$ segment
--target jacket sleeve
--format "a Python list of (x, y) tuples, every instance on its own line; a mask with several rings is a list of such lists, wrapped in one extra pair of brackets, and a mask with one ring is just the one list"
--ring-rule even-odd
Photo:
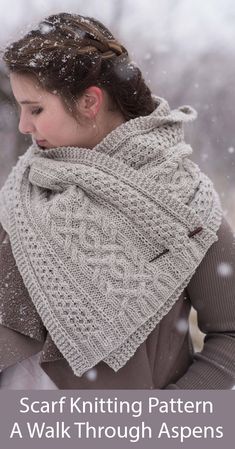
[(211, 246), (206, 255), (193, 276), (187, 288), (187, 292), (192, 305), (196, 310), (198, 314), (198, 325), (200, 329), (205, 335), (203, 350), (199, 353), (195, 353), (193, 362), (183, 376), (174, 384), (169, 384), (165, 389), (231, 389), (235, 388), (235, 234), (224, 217), (217, 233), (218, 237), (218, 241)]

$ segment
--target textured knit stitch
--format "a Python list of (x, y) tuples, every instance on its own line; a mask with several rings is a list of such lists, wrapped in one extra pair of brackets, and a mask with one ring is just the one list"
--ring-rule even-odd
[(0, 219), (10, 238), (14, 256), (21, 275), (38, 312), (57, 346), (70, 365), (75, 374), (79, 376), (102, 360), (116, 371), (123, 366), (162, 318), (171, 308), (191, 278), (209, 248), (217, 239), (216, 233), (221, 223), (222, 211), (218, 195), (211, 180), (188, 157), (192, 152), (191, 146), (184, 142), (183, 123), (194, 119), (197, 113), (187, 105), (171, 112), (166, 100), (156, 96), (156, 109), (149, 116), (133, 119), (117, 127), (92, 149), (69, 147), (42, 150), (34, 143), (19, 160), (0, 192)]

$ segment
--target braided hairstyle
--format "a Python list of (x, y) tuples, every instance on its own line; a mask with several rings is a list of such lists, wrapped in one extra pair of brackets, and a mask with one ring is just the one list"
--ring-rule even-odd
[(130, 59), (126, 48), (114, 38), (110, 31), (100, 22), (94, 18), (86, 17), (77, 14), (59, 13), (48, 17), (41, 21), (38, 26), (29, 32), (25, 36), (9, 45), (4, 52), (3, 59), (10, 73), (17, 73), (31, 76), (35, 78), (41, 87), (50, 92), (58, 94), (68, 112), (76, 117), (76, 102), (87, 88), (94, 85), (104, 89), (108, 93), (109, 105), (110, 110), (121, 111), (126, 121), (139, 116), (149, 115), (156, 107), (150, 91), (143, 78), (140, 70)]

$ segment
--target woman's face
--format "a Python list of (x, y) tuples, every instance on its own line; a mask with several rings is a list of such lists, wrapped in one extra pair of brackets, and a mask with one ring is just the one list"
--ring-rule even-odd
[(92, 148), (94, 145), (94, 128), (89, 121), (84, 121), (84, 125), (79, 123), (66, 111), (60, 98), (57, 94), (50, 93), (41, 88), (33, 79), (26, 75), (20, 75), (13, 72), (10, 76), (11, 87), (15, 98), (21, 109), (20, 114), (19, 131), (24, 134), (30, 134), (37, 141), (38, 145), (44, 148), (49, 148), (67, 146), (76, 146), (86, 148)]

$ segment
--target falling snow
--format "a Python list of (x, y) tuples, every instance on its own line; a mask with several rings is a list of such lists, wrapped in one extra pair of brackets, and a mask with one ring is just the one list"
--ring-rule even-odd
[(150, 60), (152, 57), (151, 53), (147, 52), (146, 54), (145, 52), (144, 59), (145, 60)]
[(233, 268), (230, 263), (224, 262), (222, 262), (218, 265), (217, 270), (217, 271), (220, 276), (227, 277), (231, 276), (233, 273)]
[[(175, 27), (178, 26), (179, 28), (179, 32), (175, 34), (175, 40), (177, 44), (183, 42), (183, 43), (188, 43), (191, 52), (195, 50), (192, 44), (192, 39), (179, 38), (178, 34), (184, 37), (183, 33), (187, 31), (187, 22), (183, 20), (186, 16), (182, 14), (182, 18), (179, 13), (177, 17), (181, 17), (181, 20), (175, 21), (171, 25)], [(214, 47), (215, 34), (211, 33), (212, 39), (209, 39), (210, 35), (210, 27), (205, 27), (204, 31), (201, 25), (201, 31), (198, 35), (199, 37), (193, 44), (198, 42), (200, 47), (200, 41), (204, 47), (207, 41), (209, 46), (211, 41)], [(233, 266), (226, 262), (221, 262), (217, 267), (217, 271), (219, 276), (225, 277), (229, 277), (233, 275), (234, 270)], [(233, 157), (229, 157), (228, 154), (233, 155), (234, 153), (234, 146), (228, 146), (232, 139), (230, 135), (229, 141), (223, 144), (223, 153), (229, 162), (232, 161)], [(183, 333), (187, 331), (188, 327), (188, 323), (185, 319), (181, 319), (176, 323), (176, 327), (178, 331)], [(47, 34), (55, 29), (54, 25), (43, 23), (38, 28), (42, 34)], [(90, 381), (95, 381), (98, 375), (98, 371), (94, 368), (85, 373), (86, 378)], [(217, 26), (218, 41), (223, 35), (223, 30), (226, 37), (227, 35), (231, 44), (233, 40), (229, 37), (229, 28), (227, 25), (227, 32), (225, 32), (225, 28)], [(166, 43), (161, 43), (159, 38), (158, 49), (159, 53), (169, 51), (170, 46)], [(33, 60), (28, 64), (32, 67), (36, 67), (36, 60), (44, 60), (44, 56), (40, 53), (34, 56), (35, 61)], [(192, 83), (192, 88), (199, 90), (196, 93), (198, 96), (204, 88), (203, 83), (200, 84), (196, 82), (197, 83)], [(200, 105), (201, 109), (205, 111), (213, 111), (213, 105), (205, 103)], [(200, 156), (203, 162), (211, 160), (211, 153), (204, 152)], [(168, 70), (161, 70), (161, 67), (158, 67), (159, 73), (163, 74), (165, 78), (172, 71)], [(130, 79), (130, 73), (125, 73), (125, 71), (121, 70), (120, 77)], [(143, 59), (147, 61), (152, 59), (152, 56), (150, 52), (147, 52)], [(80, 38), (85, 36), (85, 32), (78, 30), (76, 36)], [(211, 120), (212, 123), (217, 125), (217, 119), (214, 115)], [(65, 56), (63, 61), (65, 64), (72, 55), (67, 55), (67, 57)], [(195, 26), (189, 26), (189, 23), (188, 26), (192, 31), (192, 33), (195, 33)], [(206, 14), (207, 9), (202, 8), (198, 8), (204, 13), (202, 14)], [(222, 192), (221, 197), (227, 197), (227, 190), (226, 192)], [(218, 17), (214, 16), (214, 21), (218, 26)], [(89, 23), (89, 19), (82, 19), (81, 22)], [(231, 179), (230, 176), (225, 174), (223, 179)], [(205, 30), (208, 30), (208, 39), (205, 38), (205, 34)], [(197, 17), (197, 14), (191, 14), (191, 12), (189, 17)], [(135, 63), (132, 62), (132, 68), (130, 67), (133, 71)], [(65, 69), (61, 67), (61, 72), (64, 73)], [(21, 311), (20, 315), (23, 316), (25, 312)], [(227, 214), (227, 210), (223, 209), (225, 215)], [(14, 292), (13, 295), (16, 296), (18, 292)], [(235, 385), (233, 385), (232, 390), (235, 390)], [(56, 90), (52, 92), (55, 94), (58, 92)], [(226, 122), (225, 115), (224, 113), (224, 122)], [(144, 18), (141, 17), (142, 22), (144, 22)], [(60, 20), (54, 22), (56, 23), (60, 23)], [(152, 13), (153, 21), (155, 16)], [(130, 17), (127, 13), (125, 17)], [(4, 287), (8, 287), (7, 282)], [(199, 5), (200, 2), (194, 2)], [(21, 35), (24, 35), (24, 32), (22, 31)], [(19, 317), (20, 321), (24, 319)], [(20, 53), (23, 49), (19, 49)], [(92, 64), (96, 64), (95, 60)], [(182, 22), (185, 25), (185, 26), (182, 26)], [(214, 27), (211, 27), (212, 32)], [(8, 243), (4, 241), (3, 244)], [(31, 26), (29, 23), (29, 29)], [(195, 70), (196, 72), (197, 68), (196, 66)], [(135, 96), (136, 92), (135, 90), (134, 94)], [(214, 125), (213, 128), (217, 128)], [(206, 149), (206, 146), (202, 147)], [(153, 40), (151, 38), (151, 43)], [(208, 112), (208, 116), (210, 113)], [(203, 302), (202, 307), (203, 309)], [(1, 313), (0, 318), (1, 320)], [(235, 233), (234, 236), (235, 239)]]
[(42, 34), (46, 34), (52, 31), (53, 30), (55, 30), (55, 27), (49, 24), (43, 23), (39, 24), (39, 28), (38, 26), (39, 29)]
[(85, 373), (85, 375), (89, 381), (95, 381), (97, 378), (98, 372), (97, 374), (97, 369), (93, 368), (89, 370)]
[(176, 324), (176, 327), (179, 332), (182, 333), (186, 332), (188, 329), (188, 321), (184, 319), (179, 319)]

